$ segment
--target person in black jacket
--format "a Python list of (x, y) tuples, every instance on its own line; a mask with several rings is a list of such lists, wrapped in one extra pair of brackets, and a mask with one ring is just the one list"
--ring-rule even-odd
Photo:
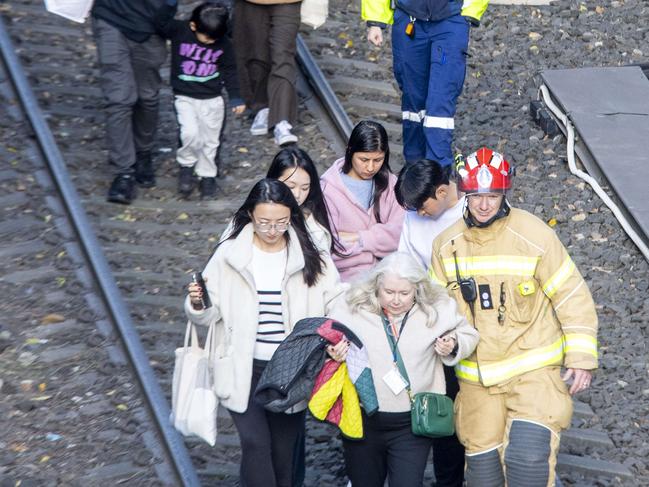
[(160, 33), (171, 40), (171, 84), (174, 94), (174, 105), (180, 131), (181, 146), (177, 152), (177, 160), (180, 166), (178, 185), (178, 191), (184, 197), (189, 197), (194, 187), (195, 175), (201, 179), (199, 184), (201, 199), (213, 198), (216, 194), (216, 181), (217, 169), (215, 158), (220, 142), (220, 136), (225, 114), (222, 90), (226, 86), (233, 113), (241, 114), (246, 107), (240, 97), (233, 48), (226, 34), (229, 13), (227, 7), (221, 3), (207, 2), (201, 4), (194, 9), (189, 20), (173, 20), (178, 0), (167, 0), (167, 4), (161, 8), (156, 19), (156, 25)]
[(158, 95), (161, 82), (159, 70), (166, 56), (165, 41), (155, 33), (154, 16), (165, 0), (96, 0), (92, 10), (93, 30), (97, 47), (101, 86), (105, 99), (107, 116), (106, 125), (110, 163), (114, 168), (114, 178), (108, 193), (108, 201), (129, 205), (135, 196), (135, 181), (144, 187), (154, 187), (155, 176), (152, 164), (151, 153), (158, 120)]

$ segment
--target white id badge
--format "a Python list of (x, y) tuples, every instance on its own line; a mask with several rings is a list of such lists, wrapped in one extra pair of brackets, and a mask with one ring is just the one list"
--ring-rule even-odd
[(392, 368), (388, 373), (383, 376), (383, 380), (393, 393), (393, 394), (397, 395), (401, 392), (406, 388), (407, 384), (402, 376), (396, 368)]

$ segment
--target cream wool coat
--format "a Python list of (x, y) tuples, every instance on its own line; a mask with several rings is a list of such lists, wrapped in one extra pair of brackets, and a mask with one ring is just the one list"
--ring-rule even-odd
[[(217, 249), (209, 261), (203, 273), (212, 305), (208, 310), (197, 311), (192, 306), (188, 296), (185, 301), (185, 311), (189, 319), (196, 324), (208, 326), (212, 321), (216, 322), (215, 336), (216, 346), (216, 370), (222, 357), (230, 357), (227, 366), (233, 376), (227, 380), (229, 386), (223, 391), (223, 384), (214, 384), (221, 403), (230, 410), (241, 413), (246, 411), (250, 392), (254, 349), (258, 325), (258, 296), (251, 269), (252, 249), (254, 232), (252, 224), (248, 224), (235, 239), (225, 241)], [(314, 286), (308, 288), (303, 278), (304, 260), (295, 231), (289, 227), (289, 235), (287, 267), (282, 286), (282, 307), (284, 324), (287, 334), (292, 331), (297, 321), (306, 317), (324, 316), (333, 300), (346, 289), (341, 283), (336, 268), (328, 255), (321, 254), (324, 261), (323, 272)], [(215, 370), (215, 382), (222, 375), (222, 371)]]
[[(458, 311), (456, 301), (449, 297), (444, 297), (436, 307), (438, 318), (432, 327), (427, 326), (427, 316), (421, 308), (415, 304), (410, 313), (398, 344), (411, 384), (413, 394), (421, 392), (447, 393), (443, 365), (453, 366), (472, 353), (478, 342), (479, 334)], [(350, 328), (360, 339), (367, 350), (373, 379), (381, 412), (405, 412), (410, 410), (410, 401), (405, 389), (396, 396), (382, 379), (393, 367), (393, 358), (380, 315), (361, 309), (353, 312), (343, 297), (337, 300), (329, 316)], [(434, 340), (451, 329), (456, 334), (458, 349), (456, 356), (441, 357), (434, 350)]]

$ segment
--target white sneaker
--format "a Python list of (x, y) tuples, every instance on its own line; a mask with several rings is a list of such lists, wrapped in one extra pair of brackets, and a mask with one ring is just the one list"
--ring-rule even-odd
[(263, 108), (257, 112), (254, 118), (249, 132), (253, 135), (264, 135), (268, 133), (268, 124), (269, 108)]
[(298, 139), (296, 135), (291, 132), (292, 127), (290, 123), (286, 120), (282, 120), (275, 125), (274, 132), (275, 143), (280, 146), (291, 143), (295, 143)]

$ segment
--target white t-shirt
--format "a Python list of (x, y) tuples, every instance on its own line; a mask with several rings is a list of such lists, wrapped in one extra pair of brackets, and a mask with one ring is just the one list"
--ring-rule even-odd
[(399, 252), (405, 252), (413, 256), (427, 271), (430, 265), (432, 254), (432, 245), (435, 238), (462, 217), (466, 197), (462, 197), (453, 207), (446, 210), (437, 218), (419, 216), (416, 211), (407, 211), (404, 221), (398, 249)]
[(257, 290), (259, 305), (259, 321), (254, 351), (254, 358), (261, 360), (269, 360), (279, 345), (287, 336), (284, 325), (282, 306), (282, 283), (286, 273), (287, 255), (286, 248), (279, 252), (270, 253), (259, 249), (253, 244), (252, 260), (251, 264), (253, 277)]

